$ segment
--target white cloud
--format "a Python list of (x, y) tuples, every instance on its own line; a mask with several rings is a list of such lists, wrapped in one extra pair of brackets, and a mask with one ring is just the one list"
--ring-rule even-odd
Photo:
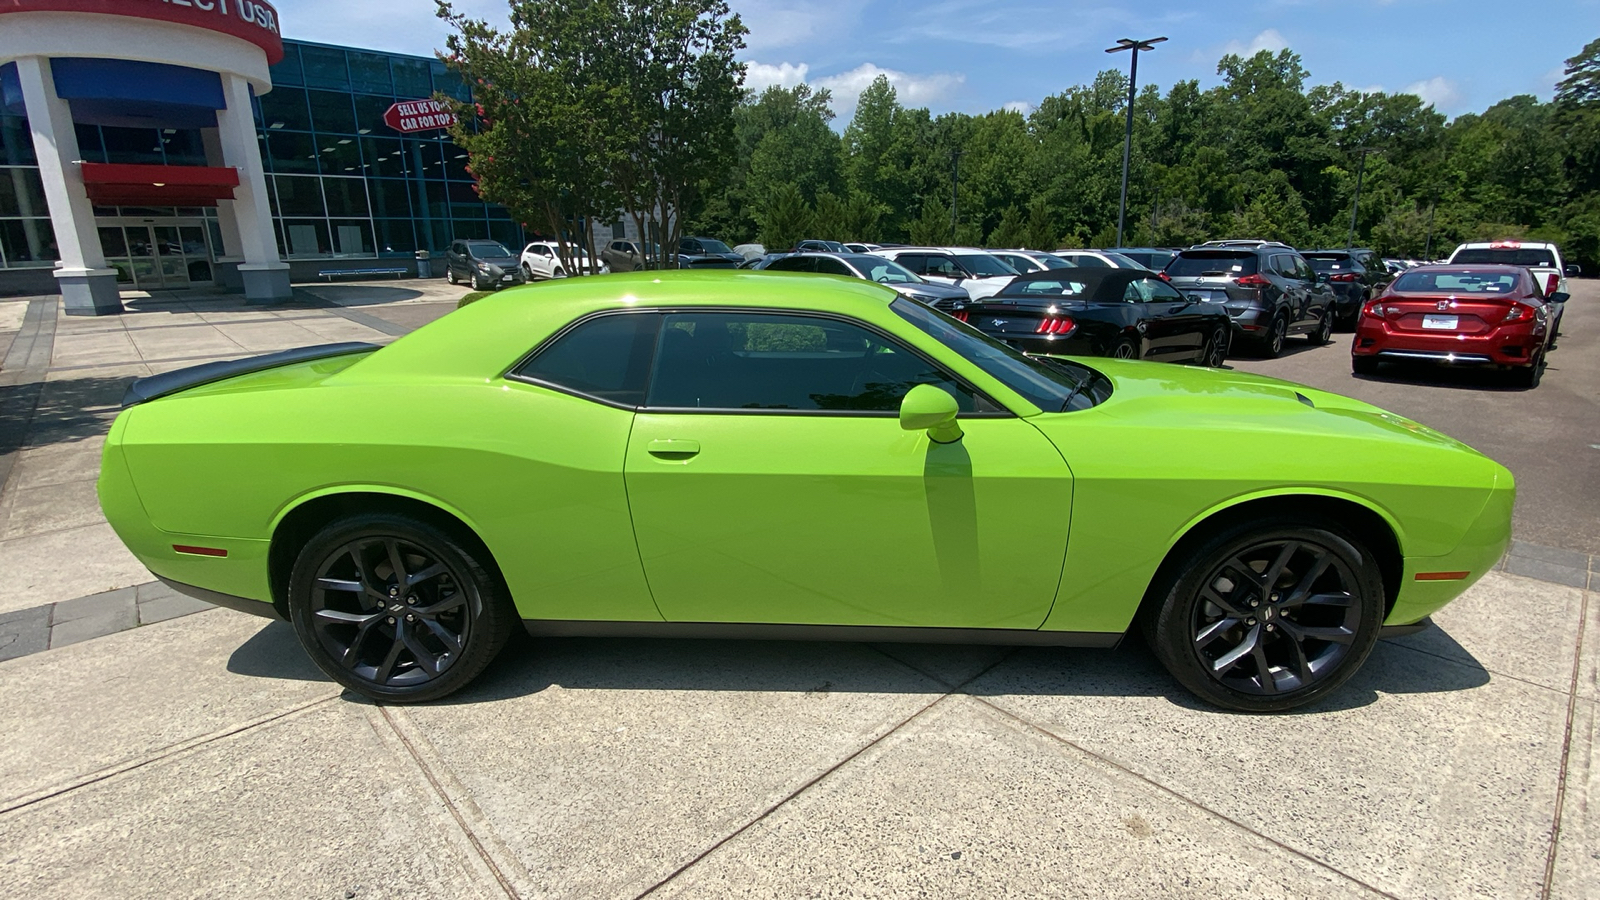
[(921, 75), (883, 68), (869, 62), (845, 72), (812, 80), (812, 84), (830, 89), (833, 94), (833, 108), (841, 120), (847, 120), (852, 116), (860, 94), (880, 75), (886, 76), (896, 91), (898, 101), (906, 107), (919, 107), (939, 104), (947, 99), (951, 93), (965, 83), (965, 75), (956, 73), (940, 73)]
[(1224, 48), (1224, 54), (1235, 54), (1248, 58), (1263, 50), (1269, 51), (1275, 54), (1289, 47), (1287, 39), (1276, 29), (1269, 28), (1259, 33), (1247, 45), (1237, 40), (1230, 41)]
[(1405, 88), (1403, 92), (1418, 96), (1424, 103), (1438, 107), (1454, 107), (1463, 99), (1457, 83), (1442, 76), (1437, 76), (1430, 79), (1414, 83)]
[(1036, 107), (1031, 102), (1018, 100), (1020, 101), (1013, 101), (1003, 104), (1004, 109), (1017, 112), (1025, 116), (1031, 114)]
[(806, 81), (809, 66), (803, 63), (796, 65), (786, 62), (775, 65), (747, 61), (744, 86), (758, 95), (768, 87), (775, 85), (787, 88), (791, 88)]
[(841, 29), (854, 23), (859, 16), (861, 4), (855, 0), (800, 0), (796, 2), (770, 2), (766, 0), (738, 0), (732, 6), (749, 30), (746, 40), (748, 49), (756, 51), (798, 44), (815, 38), (835, 36)]

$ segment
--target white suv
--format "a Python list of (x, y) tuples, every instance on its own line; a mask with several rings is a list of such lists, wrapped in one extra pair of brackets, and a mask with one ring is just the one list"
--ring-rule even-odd
[(1019, 274), (1014, 268), (984, 250), (964, 247), (897, 247), (877, 250), (874, 254), (894, 260), (906, 269), (928, 281), (957, 286), (965, 290), (973, 300), (993, 296)]
[[(569, 274), (559, 256), (559, 245), (552, 241), (538, 241), (527, 244), (520, 256), (520, 265), (526, 278), (530, 281), (536, 278), (563, 278)], [(602, 266), (591, 256), (584, 256), (581, 248), (569, 244), (569, 252), (576, 257), (576, 262), (583, 267), (584, 274), (595, 274), (601, 271)]]
[[(1559, 293), (1564, 296), (1568, 294), (1567, 276), (1581, 274), (1577, 265), (1565, 265), (1558, 246), (1554, 243), (1511, 240), (1489, 242), (1472, 242), (1459, 244), (1447, 262), (1455, 265), (1494, 264), (1519, 266), (1528, 269), (1547, 298)], [(1545, 301), (1551, 308), (1551, 339), (1559, 334), (1560, 322), (1564, 309), (1564, 302), (1554, 302), (1549, 299)]]

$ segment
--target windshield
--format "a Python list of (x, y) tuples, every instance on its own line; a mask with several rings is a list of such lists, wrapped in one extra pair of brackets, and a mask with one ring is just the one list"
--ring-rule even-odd
[(1314, 270), (1320, 273), (1349, 270), (1353, 268), (1353, 261), (1347, 256), (1318, 256), (1304, 255), (1304, 257)]
[(1167, 274), (1174, 277), (1189, 277), (1214, 276), (1235, 277), (1258, 273), (1257, 258), (1253, 252), (1228, 251), (1183, 251), (1166, 266)]
[(732, 249), (726, 244), (720, 240), (704, 238), (696, 239), (702, 248), (702, 252), (718, 254), (728, 254), (733, 253)]
[(975, 277), (1013, 277), (1020, 273), (1013, 268), (994, 256), (984, 253), (965, 253), (954, 256), (964, 268)]
[(1395, 280), (1392, 291), (1407, 293), (1437, 293), (1464, 294), (1487, 293), (1501, 294), (1515, 291), (1520, 277), (1513, 272), (1486, 272), (1437, 270), (1407, 271)]
[(889, 306), (894, 312), (978, 367), (1044, 411), (1055, 412), (1090, 408), (1099, 401), (1089, 386), (1105, 378), (1088, 367), (1063, 360), (1030, 357), (964, 323), (915, 302), (897, 299)]
[(869, 264), (858, 260), (858, 267), (865, 271), (867, 279), (884, 284), (906, 284), (923, 283), (920, 278), (896, 262), (885, 258), (873, 258)]
[(1041, 253), (1029, 258), (1034, 259), (1047, 270), (1054, 270), (1070, 268), (1077, 268), (1074, 264), (1060, 257), (1045, 253)]
[(466, 245), (471, 256), (478, 259), (501, 258), (508, 258), (514, 255), (498, 242), (488, 241), (469, 241)]
[(1527, 267), (1536, 267), (1557, 268), (1554, 259), (1550, 251), (1546, 249), (1508, 248), (1460, 249), (1449, 262), (1457, 265), (1478, 264), (1497, 264)]

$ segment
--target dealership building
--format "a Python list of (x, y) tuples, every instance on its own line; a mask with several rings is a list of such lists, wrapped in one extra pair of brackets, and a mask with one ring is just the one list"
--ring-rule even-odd
[(60, 293), (69, 315), (120, 312), (119, 290), (224, 289), (264, 302), (290, 297), (290, 283), (337, 271), (393, 268), (416, 274), (418, 251), (442, 252), (454, 238), (492, 238), (516, 249), (524, 232), (505, 210), (478, 198), (462, 151), (443, 130), (449, 118), (427, 101), (438, 93), (468, 101), (469, 89), (438, 60), (281, 39), (276, 9), (261, 0), (0, 0), (0, 295)]

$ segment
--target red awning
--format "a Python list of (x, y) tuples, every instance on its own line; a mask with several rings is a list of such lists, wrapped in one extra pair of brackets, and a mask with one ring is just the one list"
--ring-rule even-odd
[(88, 197), (95, 204), (105, 206), (215, 206), (218, 200), (233, 199), (233, 190), (240, 184), (237, 169), (229, 167), (109, 164), (82, 162), (81, 169)]

